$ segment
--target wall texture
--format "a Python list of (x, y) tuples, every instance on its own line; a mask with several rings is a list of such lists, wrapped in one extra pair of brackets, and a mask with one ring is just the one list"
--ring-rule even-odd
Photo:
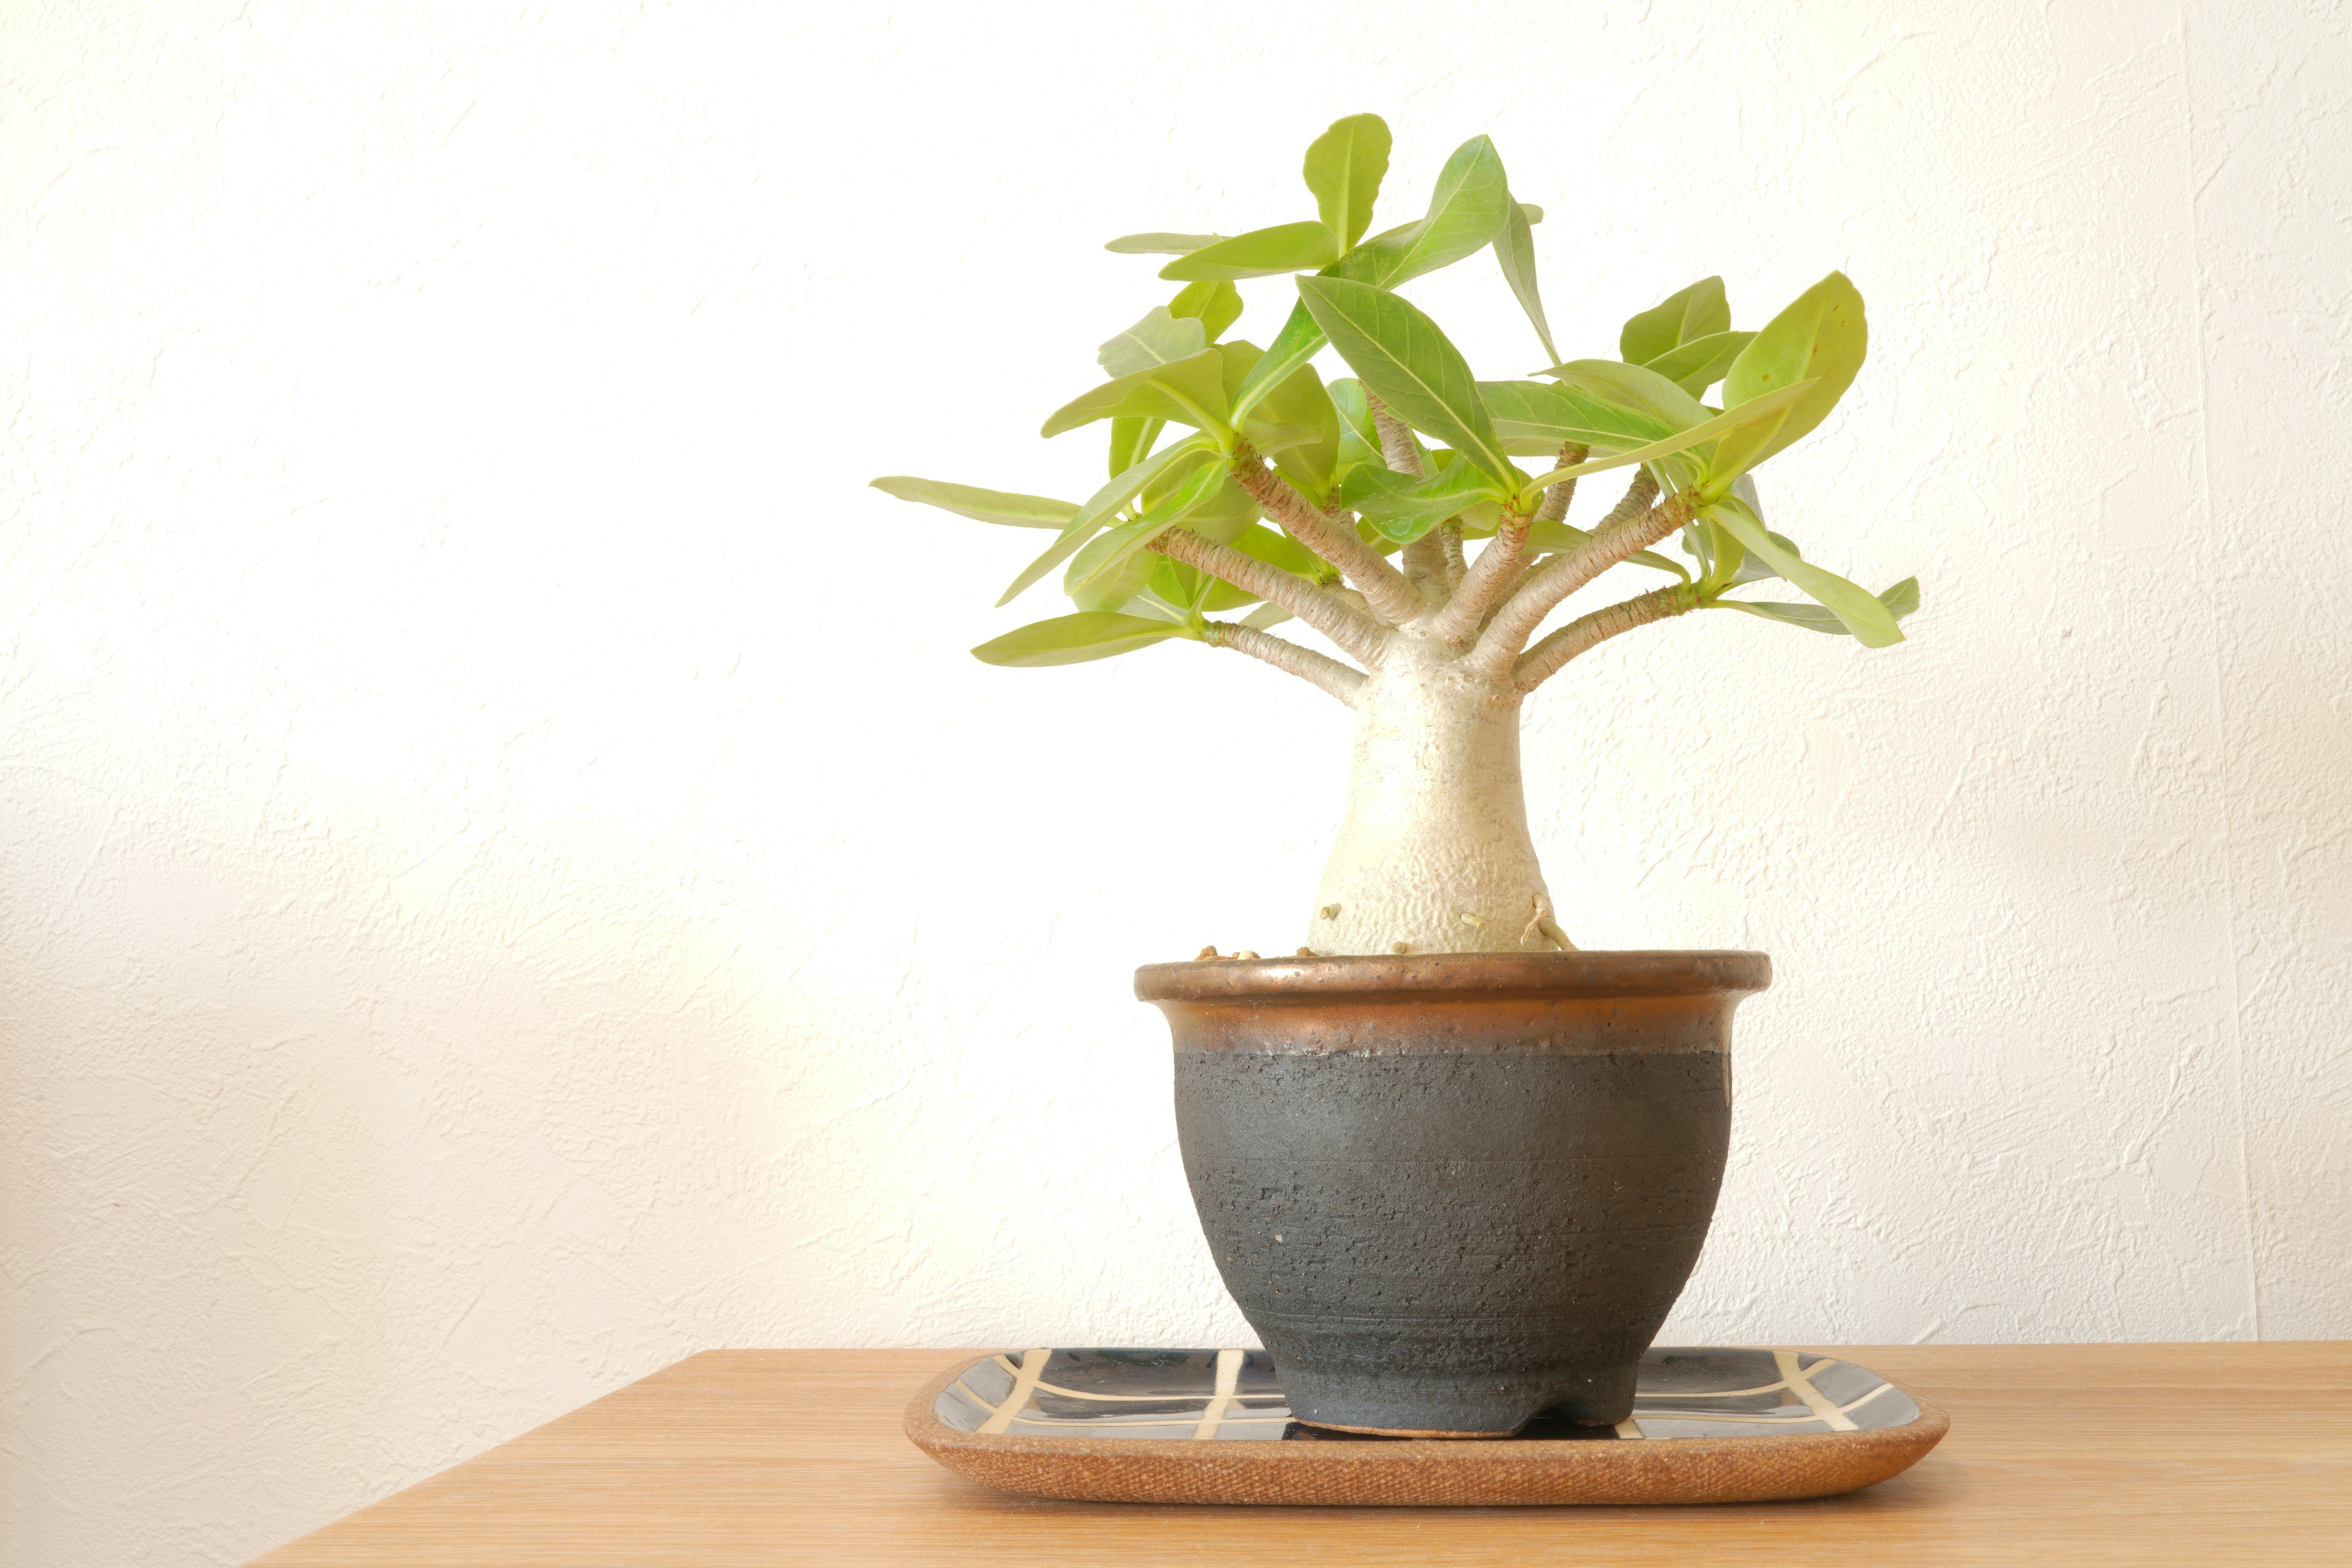
[[(1583, 943), (1766, 948), (1782, 981), (1744, 1014), (1738, 1139), (1717, 1236), (1670, 1336), (1757, 1341), (2247, 1338), (2352, 1334), (2352, 1080), (2345, 1048), (2352, 564), (2344, 506), (2352, 52), (2344, 9), (2321, 1), (1452, 6), (1378, 3), (1282, 20), (1258, 6), (84, 3), (0, 15), (0, 1532), (12, 1565), (232, 1563), (703, 1346), (1234, 1340), (1244, 1332), (1195, 1236), (1169, 1120), (1164, 1036), (1127, 971), (1203, 945), (1294, 946), (1338, 804), (1347, 715), (1304, 685), (1186, 645), (1062, 672), (996, 672), (961, 651), (1020, 618), (985, 606), (1036, 539), (915, 510), (861, 487), (890, 471), (1068, 495), (1092, 488), (1097, 444), (1034, 440), (1034, 420), (1094, 378), (1093, 345), (1160, 296), (1148, 262), (1098, 250), (1115, 233), (1287, 220), (1303, 143), (1336, 114), (1377, 108), (1400, 133), (1387, 214), (1416, 210), (1447, 149), (1489, 130), (1532, 201), (1554, 322), (1579, 345), (1691, 277), (1721, 269), (1748, 325), (1835, 265), (1871, 300), (1874, 358), (1834, 424), (1774, 468), (1776, 514), (1816, 557), (1875, 584), (1917, 571), (1927, 605), (1891, 653), (1720, 616), (1619, 642), (1543, 694), (1528, 737), (1538, 841)], [(1483, 261), (1414, 288), (1482, 365), (1520, 373), (1537, 352)], [(1276, 284), (1240, 331), (1272, 331)]]

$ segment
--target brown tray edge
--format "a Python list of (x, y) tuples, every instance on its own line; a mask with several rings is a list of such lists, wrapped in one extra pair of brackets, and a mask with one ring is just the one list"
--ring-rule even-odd
[(1003, 1435), (984, 1437), (949, 1427), (933, 1414), (937, 1399), (959, 1376), (998, 1352), (986, 1352), (955, 1364), (929, 1382), (907, 1406), (903, 1430), (919, 1449), (953, 1473), (1000, 1490), (1063, 1500), (1307, 1506), (1487, 1506), (1675, 1504), (1797, 1500), (1838, 1495), (1883, 1481), (1910, 1467), (1939, 1443), (1950, 1426), (1947, 1414), (1898, 1384), (1921, 1414), (1906, 1426), (1853, 1432), (1741, 1438), (1679, 1438), (1641, 1443), (1597, 1443), (1535, 1439), (1216, 1444), (1213, 1450), (1182, 1440), (1068, 1438)]

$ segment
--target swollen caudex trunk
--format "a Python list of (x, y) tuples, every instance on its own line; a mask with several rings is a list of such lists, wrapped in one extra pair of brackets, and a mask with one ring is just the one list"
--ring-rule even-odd
[(1528, 831), (1519, 768), (1519, 692), (1475, 679), (1455, 667), (1456, 649), (1406, 636), (1395, 638), (1356, 697), (1358, 725), (1346, 815), (1318, 893), (1306, 946), (1321, 955), (1559, 951), (1569, 945), (1557, 924)]

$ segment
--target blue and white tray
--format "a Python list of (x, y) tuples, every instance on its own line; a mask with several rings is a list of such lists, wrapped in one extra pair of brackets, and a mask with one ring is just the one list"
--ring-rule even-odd
[(1828, 1496), (1887, 1479), (1924, 1456), (1946, 1432), (1948, 1419), (1897, 1385), (1853, 1363), (1790, 1349), (1656, 1348), (1644, 1356), (1633, 1417), (1610, 1429), (1540, 1418), (1508, 1440), (1383, 1439), (1323, 1431), (1295, 1420), (1265, 1350), (1037, 1349), (983, 1356), (947, 1371), (916, 1397), (905, 1418), (908, 1437), (949, 1469), (1001, 1489), (1071, 1500), (1244, 1503), (1465, 1505), (1744, 1501)]

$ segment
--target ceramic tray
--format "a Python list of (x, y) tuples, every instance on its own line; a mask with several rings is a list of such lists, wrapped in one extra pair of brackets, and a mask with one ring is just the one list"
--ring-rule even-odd
[(1509, 1440), (1412, 1440), (1346, 1436), (1303, 1426), (1290, 1415), (1274, 1363), (1264, 1350), (1039, 1349), (982, 1356), (943, 1373), (918, 1394), (906, 1414), (906, 1433), (925, 1452), (954, 1472), (1003, 1490), (1067, 1500), (1203, 1503), (1457, 1505), (1719, 1502), (1816, 1498), (1851, 1490), (1896, 1475), (1932, 1448), (1949, 1426), (1945, 1415), (1859, 1365), (1794, 1351), (1738, 1348), (1653, 1349), (1643, 1358), (1633, 1416), (1612, 1430), (1540, 1419)]

